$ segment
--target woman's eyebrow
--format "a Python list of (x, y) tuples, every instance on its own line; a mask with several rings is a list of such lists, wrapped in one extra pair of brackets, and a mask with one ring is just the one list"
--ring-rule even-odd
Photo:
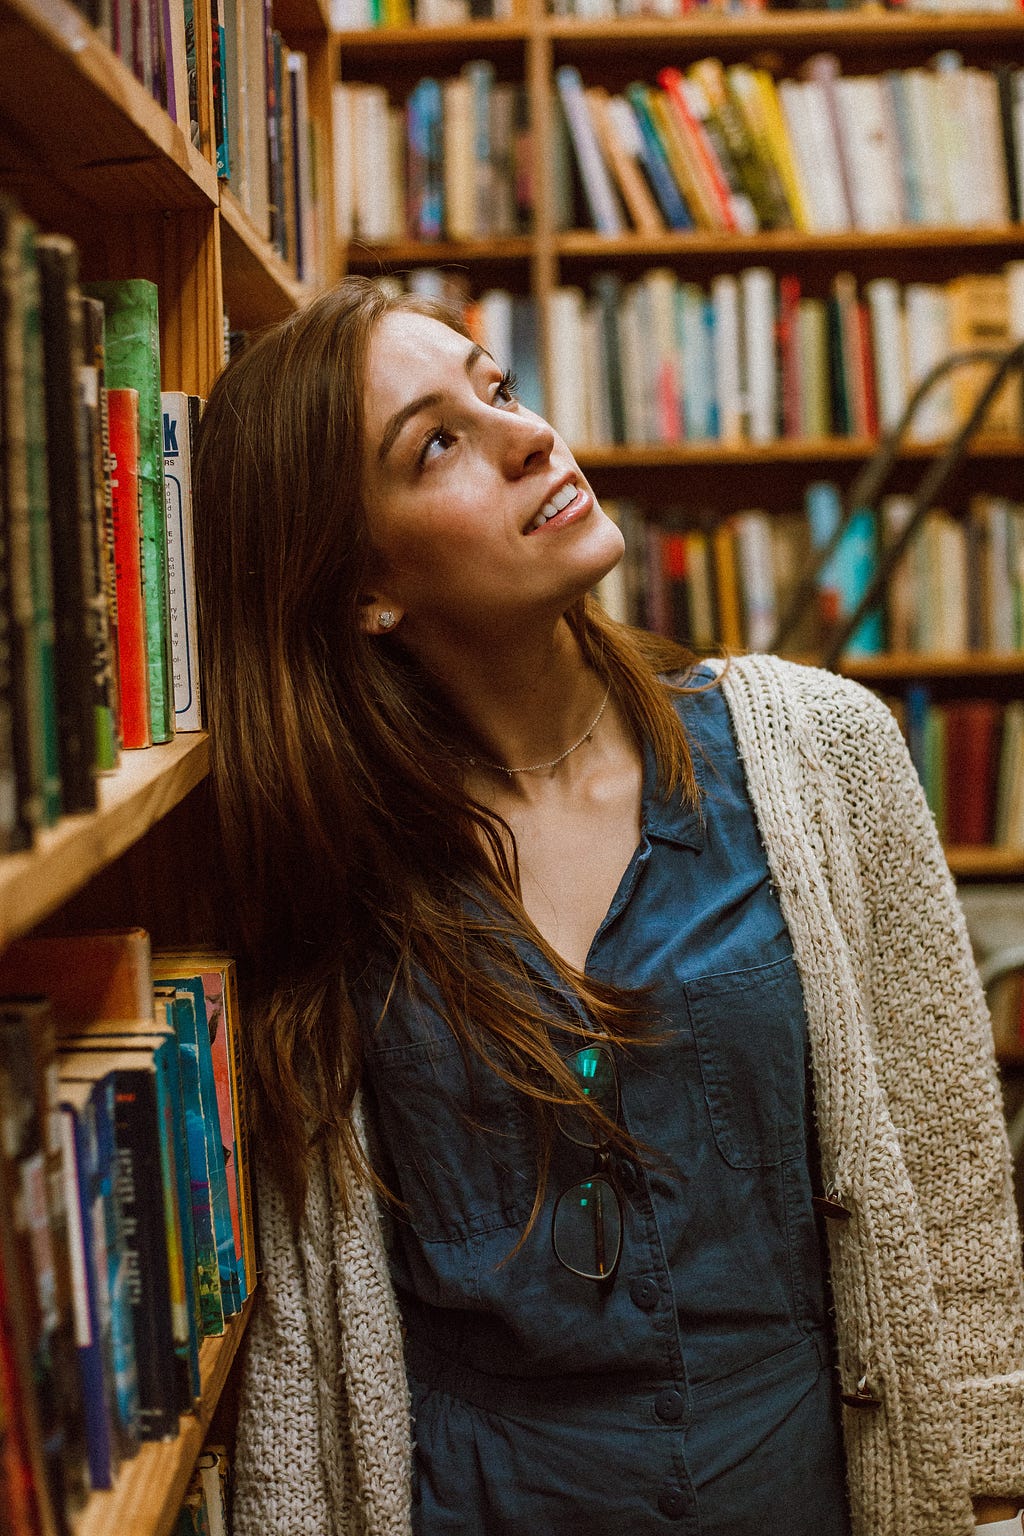
[[(444, 396), (438, 392), (431, 392), (412, 401), (398, 410), (389, 420), (383, 432), (378, 452), (378, 461), (383, 462), (405, 424), (413, 417), (422, 411), (439, 404)], [(465, 359), (464, 366), (466, 373), (470, 374), (481, 356), (491, 356), (480, 344), (473, 344)]]

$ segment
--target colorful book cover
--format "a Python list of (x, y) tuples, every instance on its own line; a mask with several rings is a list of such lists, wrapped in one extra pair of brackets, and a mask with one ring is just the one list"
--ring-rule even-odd
[(692, 229), (694, 221), (677, 186), (649, 110), (648, 101), (649, 88), (641, 83), (633, 83), (627, 86), (625, 94), (635, 116), (643, 144), (643, 167), (669, 229), (678, 230)]
[(231, 958), (211, 952), (192, 952), (187, 955), (159, 954), (155, 960), (157, 967), (169, 962), (200, 971), (208, 1018), (221, 1138), (224, 1148), (230, 1210), (242, 1301), (254, 1289), (256, 1275), (256, 1258), (248, 1148), (247, 1107), (244, 1080), (235, 962)]
[(174, 734), (173, 695), (170, 661), (166, 540), (163, 478), (158, 291), (155, 284), (142, 278), (90, 284), (86, 292), (103, 300), (106, 313), (106, 358), (108, 387), (138, 389), (139, 399), (139, 472), (150, 719), (153, 742), (168, 741)]
[(64, 1042), (77, 1050), (138, 1050), (151, 1059), (156, 1073), (157, 1108), (173, 1334), (179, 1366), (179, 1409), (190, 1409), (200, 1392), (199, 1343), (195, 1274), (195, 1248), (187, 1174), (187, 1158), (177, 1041), (172, 1025), (157, 1026), (151, 1018), (124, 1021), (94, 1020)]
[(442, 98), (440, 83), (435, 79), (426, 77), (417, 82), (406, 102), (407, 149), (408, 227), (413, 238), (424, 240), (440, 240), (443, 229)]
[(205, 1337), (223, 1334), (225, 1319), (210, 1180), (207, 1127), (208, 1116), (204, 1113), (195, 1000), (193, 993), (174, 988), (173, 1020), (178, 1043), (182, 1098), (184, 1107), (187, 1160), (196, 1255), (196, 1279), (201, 1330)]
[(50, 549), (54, 604), (56, 706), (62, 802), (65, 812), (89, 811), (96, 808), (95, 751), (96, 730), (93, 707), (91, 615), (94, 605), (93, 504), (79, 400), (79, 384), (83, 355), (77, 250), (67, 237), (46, 235), (37, 238), (42, 323)]
[[(244, 1273), (236, 1256), (227, 1174), (227, 1160), (233, 1140), (226, 1144), (221, 1125), (213, 1056), (213, 1033), (202, 974), (175, 969), (175, 960), (163, 958), (154, 962), (154, 979), (170, 984), (192, 996), (195, 1009), (196, 1030), (195, 1039), (199, 1071), (201, 1099), (204, 1114), (208, 1169), (223, 1309), (225, 1317), (233, 1315), (240, 1309), (243, 1299)], [(215, 1027), (219, 1021), (216, 1015), (212, 1022)]]
[(32, 620), (32, 652), (30, 660), (33, 695), (31, 707), (38, 720), (39, 780), (41, 821), (46, 827), (54, 824), (61, 812), (55, 673), (53, 596), (50, 547), (43, 358), (39, 275), (33, 226), (26, 219), (16, 219), (20, 288), (18, 309), (22, 331), (23, 472), (26, 497)]
[(79, 394), (87, 456), (87, 478), (90, 490), (92, 510), (90, 635), (92, 647), (92, 677), (95, 731), (95, 757), (97, 767), (102, 771), (117, 767), (120, 724), (117, 676), (117, 650), (116, 568), (114, 551), (113, 510), (109, 466), (109, 429), (105, 369), (105, 314), (101, 301), (82, 296), (83, 355)]
[(138, 1376), (130, 1288), (129, 1262), (124, 1240), (125, 1213), (122, 1201), (122, 1186), (118, 1178), (115, 1121), (115, 1085), (113, 1075), (109, 1074), (95, 1085), (93, 1099), (97, 1152), (97, 1178), (102, 1202), (107, 1263), (107, 1295), (109, 1302), (117, 1421), (116, 1428), (121, 1458), (129, 1458), (136, 1453), (139, 1443), (139, 1405)]
[(120, 1464), (120, 1449), (116, 1435), (117, 1415), (114, 1375), (114, 1359), (109, 1300), (107, 1293), (107, 1253), (103, 1197), (99, 1177), (98, 1150), (93, 1099), (96, 1085), (86, 1082), (63, 1082), (60, 1089), (61, 1126), (73, 1280), (76, 1340), (86, 1419), (89, 1476), (93, 1489), (109, 1489)]
[(130, 389), (108, 389), (109, 444), (118, 621), (117, 660), (122, 746), (129, 750), (152, 745), (149, 687), (151, 675), (148, 660), (145, 585), (139, 476), (138, 392)]
[(170, 1277), (157, 1073), (151, 1057), (143, 1061), (143, 1052), (134, 1050), (71, 1050), (61, 1052), (61, 1072), (67, 1079), (98, 1081), (109, 1074), (114, 1076), (114, 1119), (117, 1179), (121, 1198), (123, 1221), (122, 1238), (125, 1252), (138, 1377), (140, 1438), (157, 1441), (173, 1435), (178, 1428), (178, 1376), (171, 1306)]
[(176, 730), (202, 730), (203, 722), (200, 670), (200, 650), (195, 573), (191, 467), (192, 447), (202, 405), (198, 397), (176, 392), (162, 392), (162, 403), (169, 607)]

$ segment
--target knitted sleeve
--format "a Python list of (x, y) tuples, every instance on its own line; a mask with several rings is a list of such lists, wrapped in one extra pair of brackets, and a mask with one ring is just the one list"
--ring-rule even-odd
[(257, 1170), (263, 1270), (245, 1346), (237, 1440), (233, 1526), (234, 1536), (291, 1536), (299, 1531), (321, 1535), (335, 1531), (322, 1459), (317, 1391), (318, 1371), (303, 1267), (284, 1202), (274, 1181)]
[(990, 1022), (958, 901), (929, 808), (895, 720), (886, 706), (855, 684), (835, 683), (821, 746), (845, 789), (847, 812), (857, 853), (865, 916), (866, 990), (871, 1002), (877, 1068), (918, 1202), (941, 1319), (949, 1383), (961, 1416), (961, 1443), (972, 1493), (1024, 1494), (1024, 1291), (1010, 1158), (994, 1062)]

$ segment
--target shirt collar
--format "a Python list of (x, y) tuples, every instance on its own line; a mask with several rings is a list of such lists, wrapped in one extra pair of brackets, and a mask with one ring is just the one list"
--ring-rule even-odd
[(705, 845), (706, 831), (704, 819), (705, 783), (704, 754), (699, 732), (692, 720), (685, 722), (699, 798), (696, 807), (686, 801), (677, 793), (667, 798), (657, 783), (657, 767), (653, 748), (649, 741), (645, 741), (643, 751), (642, 828), (647, 837), (689, 848), (699, 853)]

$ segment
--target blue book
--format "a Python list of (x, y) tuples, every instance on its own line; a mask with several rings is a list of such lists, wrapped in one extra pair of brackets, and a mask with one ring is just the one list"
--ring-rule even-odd
[(517, 378), (517, 395), (523, 406), (539, 415), (544, 415), (543, 390), (540, 373), (536, 302), (532, 296), (513, 294), (512, 300), (511, 342), (512, 352), (512, 366)]
[(439, 82), (430, 77), (419, 80), (408, 98), (406, 109), (408, 183), (408, 205), (411, 234), (414, 238), (424, 240), (440, 240), (443, 230), (442, 92)]
[[(835, 556), (841, 617), (852, 614), (868, 589), (876, 571), (878, 560), (877, 520), (873, 509), (864, 506), (854, 512), (842, 536)], [(867, 613), (846, 644), (847, 655), (877, 655), (884, 650), (884, 629), (881, 611), (876, 607)]]
[(121, 1460), (108, 1277), (106, 1225), (93, 1100), (99, 1086), (88, 1082), (61, 1082), (60, 1105), (69, 1240), (73, 1283), (78, 1362), (84, 1404), (89, 1476), (93, 1489), (111, 1488)]
[(186, 1157), (196, 1256), (196, 1278), (201, 1331), (206, 1336), (221, 1335), (224, 1330), (224, 1316), (208, 1161), (207, 1119), (203, 1111), (195, 1001), (191, 992), (174, 989), (173, 1018), (178, 1044), (182, 1095), (185, 1119)]
[(694, 221), (675, 181), (648, 106), (648, 93), (650, 88), (640, 83), (632, 83), (626, 87), (626, 94), (641, 132), (643, 147), (643, 166), (664, 218), (671, 229), (685, 230), (694, 228)]
[(929, 688), (922, 684), (915, 684), (908, 687), (905, 694), (904, 725), (909, 754), (922, 785), (927, 782), (927, 764), (928, 722), (931, 709), (931, 693)]

